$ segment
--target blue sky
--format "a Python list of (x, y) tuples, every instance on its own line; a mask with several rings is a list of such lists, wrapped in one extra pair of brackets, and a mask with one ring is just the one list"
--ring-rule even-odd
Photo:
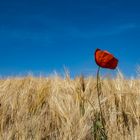
[(62, 74), (65, 66), (70, 72), (72, 76), (81, 74), (88, 75), (94, 75), (96, 71), (97, 67), (93, 59), (94, 49), (99, 48), (107, 50), (114, 54), (119, 60), (119, 68), (126, 76), (136, 75), (136, 67), (140, 62), (140, 7), (140, 1), (136, 0), (19, 0), (0, 0), (0, 75), (5, 76), (24, 74), (31, 72), (35, 74), (49, 74), (55, 71)]

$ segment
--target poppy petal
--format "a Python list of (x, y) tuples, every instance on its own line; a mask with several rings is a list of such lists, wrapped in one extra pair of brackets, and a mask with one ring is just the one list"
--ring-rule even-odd
[(117, 67), (118, 61), (113, 55), (106, 51), (103, 51), (99, 49), (96, 49), (95, 54), (95, 58), (96, 64), (103, 68), (115, 69)]

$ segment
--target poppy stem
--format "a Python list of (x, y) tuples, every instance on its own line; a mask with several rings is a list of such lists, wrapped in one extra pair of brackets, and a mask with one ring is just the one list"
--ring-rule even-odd
[[(100, 98), (101, 92), (102, 92), (101, 89), (100, 74), (100, 68), (101, 68), (99, 65), (97, 72), (97, 89), (98, 101), (100, 114), (102, 126), (103, 126), (103, 130), (105, 131), (105, 127), (103, 115), (102, 110)], [(106, 135), (106, 132), (105, 133)]]

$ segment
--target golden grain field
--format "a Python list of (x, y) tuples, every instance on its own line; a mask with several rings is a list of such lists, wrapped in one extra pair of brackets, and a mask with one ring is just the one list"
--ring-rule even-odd
[[(96, 82), (96, 78), (92, 77), (76, 77), (75, 79), (71, 79), (67, 74), (64, 78), (57, 76), (43, 77), (39, 77), (37, 78), (32, 76), (22, 77), (9, 78), (0, 80), (0, 140), (99, 140), (104, 139), (102, 130), (102, 126), (100, 125), (99, 110), (97, 95)], [(140, 80), (138, 79), (128, 80), (124, 78), (120, 75), (114, 78), (106, 78), (102, 79), (102, 90), (101, 101), (106, 131), (108, 140), (140, 140)]]

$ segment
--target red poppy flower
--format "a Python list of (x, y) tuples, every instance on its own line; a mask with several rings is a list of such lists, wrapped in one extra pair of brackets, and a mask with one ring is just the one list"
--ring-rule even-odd
[(99, 49), (96, 49), (95, 54), (95, 60), (97, 65), (103, 68), (115, 69), (117, 67), (118, 61), (113, 55), (106, 51), (103, 51)]

